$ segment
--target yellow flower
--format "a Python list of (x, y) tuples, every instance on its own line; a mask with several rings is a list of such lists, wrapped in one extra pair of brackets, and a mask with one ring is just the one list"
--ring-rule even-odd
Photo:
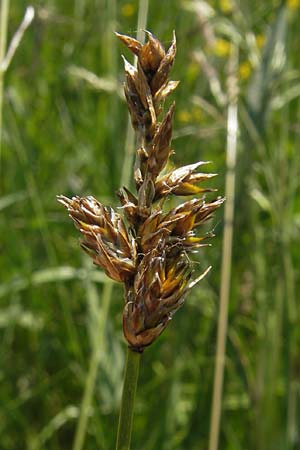
[(220, 0), (220, 8), (222, 12), (226, 13), (230, 13), (233, 9), (233, 5), (232, 0)]
[(288, 0), (287, 3), (288, 8), (293, 11), (300, 7), (300, 0)]
[(244, 80), (248, 79), (250, 75), (252, 70), (251, 65), (249, 62), (250, 61), (246, 61), (242, 63), (241, 63), (239, 67), (239, 74), (241, 79)]
[(127, 17), (131, 17), (135, 12), (135, 6), (131, 3), (125, 3), (121, 8), (121, 12), (123, 16)]
[(189, 111), (185, 110), (182, 110), (178, 112), (177, 116), (179, 121), (183, 123), (191, 122), (190, 121), (191, 117), (191, 113)]
[(262, 34), (258, 34), (256, 37), (256, 43), (258, 48), (260, 49), (264, 46), (265, 42), (265, 36)]
[(214, 52), (217, 56), (222, 57), (228, 56), (230, 52), (230, 43), (227, 41), (223, 39), (217, 39), (214, 46)]
[(197, 106), (194, 106), (191, 113), (193, 120), (197, 122), (201, 122), (203, 118), (203, 114), (201, 108)]

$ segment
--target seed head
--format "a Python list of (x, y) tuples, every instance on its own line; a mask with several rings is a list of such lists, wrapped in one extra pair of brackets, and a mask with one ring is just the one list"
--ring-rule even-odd
[[(138, 146), (134, 168), (134, 178), (136, 194), (123, 187), (117, 192), (121, 203), (120, 214), (116, 213), (111, 207), (105, 206), (91, 196), (82, 198), (77, 196), (70, 199), (64, 196), (58, 196), (58, 201), (66, 207), (75, 225), (83, 235), (82, 247), (92, 258), (95, 264), (103, 268), (109, 277), (124, 284), (125, 294), (125, 304), (123, 312), (123, 325), (124, 335), (132, 350), (141, 351), (158, 337), (166, 327), (173, 315), (182, 305), (190, 289), (206, 275), (210, 268), (195, 279), (192, 279), (193, 269), (189, 254), (208, 244), (204, 242), (212, 233), (201, 236), (198, 231), (202, 224), (211, 218), (214, 211), (223, 203), (223, 199), (219, 197), (212, 201), (207, 202), (203, 194), (216, 190), (198, 185), (217, 174), (197, 172), (199, 168), (207, 163), (202, 161), (162, 173), (172, 153), (172, 124), (175, 107), (174, 102), (163, 117), (159, 119), (162, 113), (165, 100), (178, 85), (178, 81), (169, 81), (168, 76), (174, 61), (176, 52), (176, 38), (174, 33), (172, 43), (167, 51), (161, 43), (154, 35), (147, 31), (147, 42), (143, 44), (131, 37), (116, 33), (117, 36), (138, 59), (136, 68), (124, 58), (125, 72), (124, 90), (133, 127), (136, 133)], [(201, 193), (201, 197), (188, 200), (168, 211), (163, 211), (163, 204), (169, 196), (193, 196)]]
[(124, 282), (134, 274), (135, 270), (135, 263), (136, 255), (134, 239), (130, 239), (123, 221), (120, 215), (116, 213), (111, 207), (106, 207), (91, 196), (85, 198), (81, 198), (77, 196), (70, 199), (62, 195), (57, 197), (58, 201), (66, 207), (77, 229), (83, 234), (84, 238), (80, 245), (84, 251), (92, 257), (95, 264), (103, 268), (108, 276), (116, 281)]

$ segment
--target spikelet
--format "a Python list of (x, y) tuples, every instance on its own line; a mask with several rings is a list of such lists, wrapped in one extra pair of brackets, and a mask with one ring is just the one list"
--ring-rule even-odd
[[(132, 349), (140, 352), (161, 334), (174, 314), (182, 305), (190, 289), (204, 277), (210, 268), (192, 280), (193, 267), (188, 254), (206, 245), (203, 241), (213, 234), (199, 236), (197, 232), (199, 227), (212, 217), (213, 212), (223, 203), (222, 197), (206, 203), (203, 193), (215, 191), (214, 189), (199, 187), (200, 183), (213, 177), (217, 174), (197, 172), (199, 168), (208, 163), (201, 161), (161, 174), (173, 152), (171, 144), (173, 117), (176, 103), (172, 103), (165, 115), (161, 117), (165, 100), (178, 85), (178, 81), (169, 81), (168, 76), (176, 56), (176, 38), (174, 32), (172, 43), (167, 51), (153, 34), (147, 31), (147, 42), (143, 45), (134, 38), (116, 33), (117, 36), (138, 59), (136, 68), (124, 58), (125, 76), (124, 90), (133, 127), (136, 133), (138, 145), (134, 169), (135, 195), (124, 186), (119, 190), (118, 195), (127, 226), (121, 216), (111, 208), (103, 205), (91, 196), (85, 198), (58, 196), (58, 201), (66, 207), (75, 225), (83, 235), (82, 248), (92, 257), (95, 264), (103, 268), (109, 277), (124, 284), (125, 292), (125, 304), (123, 314), (123, 328), (125, 338)], [(162, 203), (170, 196), (193, 196), (198, 194), (203, 196), (185, 202), (167, 212), (162, 211)]]

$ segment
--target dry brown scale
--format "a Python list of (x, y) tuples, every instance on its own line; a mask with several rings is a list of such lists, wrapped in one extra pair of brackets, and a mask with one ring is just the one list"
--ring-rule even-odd
[(187, 253), (206, 245), (202, 241), (212, 234), (198, 237), (194, 231), (202, 224), (211, 218), (212, 214), (224, 201), (220, 197), (210, 202), (205, 202), (204, 196), (187, 201), (167, 212), (162, 209), (165, 201), (170, 195), (189, 196), (214, 190), (200, 188), (197, 184), (216, 175), (196, 172), (206, 162), (202, 161), (161, 174), (165, 168), (171, 154), (172, 119), (175, 106), (174, 102), (160, 122), (158, 118), (162, 113), (165, 99), (179, 84), (175, 81), (168, 81), (168, 76), (174, 61), (176, 50), (176, 39), (174, 34), (171, 45), (167, 51), (153, 34), (147, 31), (147, 42), (143, 45), (131, 37), (119, 34), (116, 35), (138, 58), (137, 69), (124, 58), (126, 78), (124, 88), (133, 127), (136, 133), (138, 146), (134, 170), (134, 179), (137, 195), (132, 194), (125, 186), (118, 193), (124, 215), (124, 219), (110, 207), (104, 206), (92, 196), (81, 198), (77, 196), (71, 199), (60, 195), (57, 200), (66, 207), (76, 226), (83, 235), (82, 248), (92, 257), (95, 264), (103, 268), (108, 276), (116, 281), (124, 283), (125, 291), (125, 303), (123, 315), (123, 326), (125, 338), (132, 349), (140, 352), (160, 335), (176, 310), (182, 305), (189, 290), (206, 275), (209, 269), (194, 280), (191, 279), (193, 268)]

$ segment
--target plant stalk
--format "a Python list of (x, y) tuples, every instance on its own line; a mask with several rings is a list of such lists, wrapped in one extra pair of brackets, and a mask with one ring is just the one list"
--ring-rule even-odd
[[(135, 352), (128, 348), (127, 353), (123, 389), (117, 436), (116, 450), (129, 450), (130, 447), (132, 428), (135, 396), (138, 378), (141, 355), (140, 353)], [(128, 116), (125, 150), (124, 163), (121, 178), (122, 185), (129, 185), (134, 151), (134, 134), (130, 119)], [(149, 4), (149, 0), (140, 0), (137, 25), (137, 38), (141, 43), (143, 40), (143, 32), (147, 27), (147, 21)], [(135, 56), (134, 65), (137, 66), (137, 59)]]
[(8, 15), (9, 9), (9, 0), (2, 0), (1, 4), (0, 19), (0, 174), (1, 172), (1, 157), (2, 135), (2, 129), (3, 101), (4, 79), (4, 75), (5, 71), (1, 67), (3, 61), (5, 57), (7, 38)]
[(105, 343), (105, 337), (106, 325), (111, 299), (112, 295), (113, 283), (108, 280), (105, 284), (103, 292), (102, 302), (102, 306), (97, 313), (99, 317), (96, 317), (96, 332), (94, 332), (90, 362), (81, 405), (79, 418), (76, 429), (73, 445), (73, 450), (82, 450), (84, 445), (88, 421), (90, 413), (98, 371)]
[[(73, 450), (82, 450), (84, 445), (90, 411), (99, 367), (101, 360), (100, 354), (104, 344), (105, 338), (103, 334), (100, 343), (96, 340), (93, 345), (90, 363), (86, 381), (80, 410), (80, 414), (75, 434), (73, 445)], [(139, 0), (138, 25), (138, 29), (142, 30), (146, 28), (148, 5), (148, 0)], [(102, 312), (103, 316), (103, 328), (105, 323), (112, 295), (112, 283), (106, 283), (106, 289), (104, 295), (104, 303)], [(127, 136), (125, 148), (131, 147), (128, 152), (130, 155), (133, 151), (134, 141), (133, 132), (131, 129), (131, 137), (129, 131), (129, 137)], [(129, 183), (130, 173), (129, 171), (124, 175), (122, 177), (122, 183), (128, 185)], [(126, 152), (123, 168), (125, 166), (129, 167), (128, 162), (127, 150)], [(116, 15), (112, 13), (113, 18)], [(114, 5), (110, 5), (112, 9)]]
[(223, 389), (224, 371), (226, 351), (226, 347), (228, 316), (228, 309), (230, 293), (231, 270), (232, 262), (233, 225), (234, 215), (235, 189), (235, 175), (237, 144), (238, 126), (237, 85), (236, 73), (238, 62), (238, 50), (232, 43), (232, 48), (228, 80), (228, 96), (227, 133), (227, 142), (226, 159), (227, 169), (225, 185), (225, 196), (224, 229), (220, 294), (220, 305), (218, 321), (217, 344), (216, 354), (211, 418), (210, 425), (209, 450), (217, 450), (219, 442), (221, 412)]
[(130, 450), (131, 435), (132, 429), (134, 406), (135, 397), (139, 372), (139, 369), (141, 357), (141, 353), (136, 352), (128, 348), (127, 350), (127, 354), (125, 370), (122, 398), (120, 411), (117, 437), (116, 450)]

